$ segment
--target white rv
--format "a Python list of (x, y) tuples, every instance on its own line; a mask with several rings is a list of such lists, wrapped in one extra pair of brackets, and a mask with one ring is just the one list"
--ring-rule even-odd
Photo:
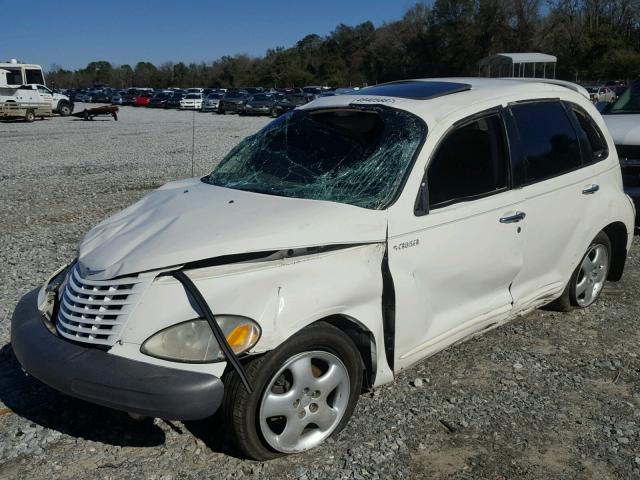
[(31, 90), (39, 94), (40, 98), (36, 98), (34, 94), (30, 94), (29, 102), (38, 102), (47, 101), (52, 112), (58, 113), (62, 116), (67, 116), (71, 114), (73, 110), (73, 104), (67, 96), (56, 93), (46, 87), (44, 75), (40, 65), (19, 63), (17, 60), (13, 59), (5, 63), (0, 63), (0, 106), (9, 101), (18, 101), (17, 96), (22, 98), (26, 95), (25, 91)]
[(27, 122), (31, 122), (38, 116), (42, 118), (48, 116), (52, 116), (52, 103), (53, 99), (49, 90), (44, 86), (42, 94), (36, 85), (23, 85), (16, 87), (12, 85), (7, 85), (7, 78), (12, 73), (0, 68), (0, 118), (24, 118)]
[(17, 88), (25, 84), (37, 84), (46, 85), (43, 72), (40, 65), (19, 63), (16, 59), (12, 59), (8, 62), (0, 63), (0, 69), (6, 70), (6, 85), (10, 87), (12, 86)]

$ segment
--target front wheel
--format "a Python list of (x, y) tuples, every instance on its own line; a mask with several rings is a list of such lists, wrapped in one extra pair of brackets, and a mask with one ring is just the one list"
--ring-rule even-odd
[(60, 115), (61, 116), (68, 116), (72, 113), (71, 106), (67, 103), (65, 102), (59, 106), (58, 111)]
[(35, 119), (35, 115), (34, 111), (29, 109), (29, 110), (26, 111), (24, 118), (25, 121), (29, 123), (33, 122)]
[(225, 376), (225, 397), (223, 408), (226, 429), (237, 446), (249, 457), (259, 460), (271, 459), (284, 454), (301, 452), (315, 447), (345, 426), (353, 412), (362, 386), (362, 360), (356, 347), (349, 337), (339, 329), (323, 322), (319, 322), (303, 330), (292, 337), (275, 350), (250, 361), (246, 366), (246, 371), (254, 391), (250, 395), (244, 387), (234, 370)]

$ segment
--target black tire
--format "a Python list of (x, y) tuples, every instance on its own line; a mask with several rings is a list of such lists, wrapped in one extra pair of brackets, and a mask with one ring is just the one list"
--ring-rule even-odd
[[(580, 268), (584, 259), (593, 246), (602, 245), (606, 247), (608, 254), (608, 258), (607, 273), (610, 267), (612, 249), (610, 240), (608, 236), (605, 232), (600, 232), (590, 244), (587, 250), (580, 260), (561, 296), (544, 307), (547, 310), (562, 312), (568, 312), (575, 308), (586, 308), (587, 306), (580, 305), (577, 298), (576, 289), (580, 273)], [(589, 305), (595, 303), (603, 291), (600, 290), (595, 298)]]
[(24, 118), (25, 122), (30, 123), (34, 121), (35, 119), (35, 112), (32, 110), (30, 109), (26, 111), (25, 116)]
[(62, 102), (58, 107), (58, 112), (60, 116), (64, 117), (69, 116), (72, 112), (72, 110), (70, 104), (66, 102)]
[(225, 388), (225, 396), (221, 412), (224, 420), (225, 430), (237, 447), (248, 457), (257, 460), (267, 460), (279, 457), (285, 454), (269, 447), (262, 435), (259, 424), (259, 407), (265, 389), (272, 378), (288, 359), (298, 354), (309, 351), (326, 351), (338, 357), (343, 363), (349, 373), (350, 397), (342, 419), (330, 435), (334, 435), (343, 429), (350, 419), (359, 397), (362, 387), (363, 364), (358, 350), (350, 338), (338, 328), (324, 322), (318, 322), (304, 329), (293, 336), (276, 349), (262, 356), (252, 359), (245, 364), (246, 372), (253, 389), (253, 394), (247, 392), (235, 370), (229, 369), (223, 377)]
[(561, 296), (555, 300), (544, 307), (545, 310), (548, 310), (560, 312), (567, 312), (572, 310), (572, 306), (569, 291), (571, 282), (569, 282), (565, 288)]

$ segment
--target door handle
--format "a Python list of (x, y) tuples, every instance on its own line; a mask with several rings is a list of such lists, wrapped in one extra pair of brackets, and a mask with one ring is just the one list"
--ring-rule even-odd
[(525, 212), (520, 211), (516, 211), (514, 214), (501, 217), (499, 221), (501, 222), (499, 223), (516, 223), (522, 221), (526, 216)]
[(583, 194), (587, 195), (596, 193), (600, 189), (599, 185), (595, 184), (593, 184), (587, 187), (586, 187), (582, 190), (582, 194)]

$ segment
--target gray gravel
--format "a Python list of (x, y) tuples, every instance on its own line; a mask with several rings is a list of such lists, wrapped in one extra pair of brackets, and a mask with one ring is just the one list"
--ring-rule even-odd
[[(42, 282), (53, 269), (74, 256), (77, 241), (92, 225), (166, 181), (189, 176), (193, 113), (123, 107), (119, 123), (107, 118), (86, 122), (63, 117), (33, 123), (0, 123), (0, 269), (3, 280), (0, 289), (0, 478), (131, 479), (172, 480), (214, 478), (368, 479), (411, 478), (500, 479), (541, 478), (573, 479), (640, 478), (640, 373), (638, 316), (640, 277), (640, 244), (637, 240), (623, 282), (609, 286), (600, 302), (586, 310), (563, 314), (539, 311), (437, 355), (399, 375), (395, 383), (364, 394), (347, 429), (313, 452), (264, 463), (243, 460), (225, 439), (217, 417), (201, 422), (133, 421), (124, 414), (63, 396), (21, 373), (9, 344), (9, 317), (20, 296)], [(196, 176), (205, 173), (241, 138), (258, 130), (268, 120), (196, 113)]]

